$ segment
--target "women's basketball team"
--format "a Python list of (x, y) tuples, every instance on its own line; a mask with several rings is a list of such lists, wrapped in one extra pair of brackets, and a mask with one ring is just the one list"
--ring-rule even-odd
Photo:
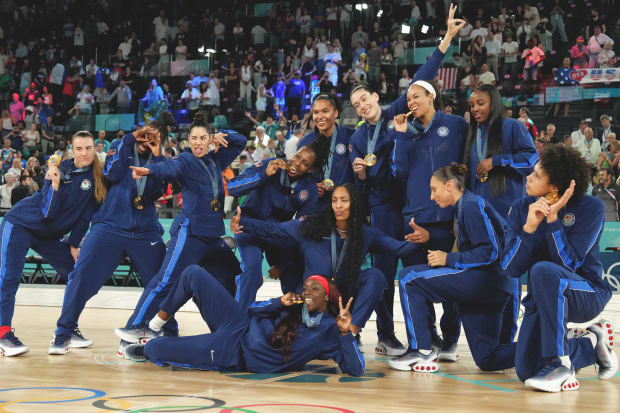
[[(300, 141), (297, 153), (289, 161), (273, 158), (256, 163), (227, 184), (230, 194), (245, 197), (229, 225), (236, 238), (241, 264), (224, 241), (224, 192), (222, 173), (245, 148), (247, 138), (232, 130), (214, 130), (198, 112), (189, 129), (189, 149), (172, 159), (163, 158), (161, 149), (174, 122), (169, 112), (111, 145), (103, 166), (95, 156), (94, 135), (80, 131), (73, 136), (73, 159), (50, 163), (42, 190), (17, 204), (0, 223), (0, 355), (17, 356), (29, 351), (11, 329), (15, 300), (28, 249), (36, 250), (67, 282), (63, 306), (48, 354), (65, 354), (73, 347), (87, 347), (92, 344), (78, 329), (78, 319), (87, 301), (98, 292), (124, 255), (130, 257), (146, 287), (125, 327), (117, 328), (119, 357), (183, 368), (210, 370), (243, 370), (264, 373), (297, 369), (313, 359), (332, 359), (347, 373), (358, 377), (366, 371), (359, 336), (374, 310), (377, 315), (377, 353), (393, 356), (388, 363), (394, 369), (425, 373), (439, 371), (439, 362), (458, 361), (458, 341), (462, 324), (475, 364), (485, 372), (513, 368), (528, 388), (553, 392), (579, 389), (576, 370), (596, 363), (599, 379), (611, 379), (618, 369), (612, 323), (601, 318), (584, 330), (567, 328), (567, 322), (584, 323), (598, 318), (611, 296), (611, 287), (603, 280), (598, 245), (604, 222), (604, 207), (600, 200), (586, 194), (590, 170), (578, 152), (564, 145), (550, 145), (537, 154), (532, 138), (519, 122), (506, 117), (497, 88), (486, 85), (475, 89), (469, 98), (471, 122), (442, 112), (441, 93), (433, 81), (450, 41), (465, 22), (454, 18), (455, 7), (450, 8), (445, 39), (417, 73), (407, 91), (384, 110), (378, 105), (379, 95), (366, 85), (354, 88), (348, 99), (364, 122), (356, 131), (336, 124), (340, 104), (332, 95), (316, 95), (311, 108), (315, 129)], [(170, 244), (165, 247), (154, 204), (171, 181), (182, 187), (183, 207), (170, 228)], [(190, 299), (194, 300), (211, 333), (180, 338), (174, 314)], [(283, 296), (254, 303), (261, 284), (263, 255), (281, 284)], [(397, 276), (408, 345), (403, 345), (394, 334), (393, 305), (398, 258), (405, 266)], [(441, 338), (437, 330), (433, 303), (442, 303)], [(517, 320), (520, 304), (526, 308), (516, 342)], [(521, 300), (521, 278), (527, 274), (527, 295)]]

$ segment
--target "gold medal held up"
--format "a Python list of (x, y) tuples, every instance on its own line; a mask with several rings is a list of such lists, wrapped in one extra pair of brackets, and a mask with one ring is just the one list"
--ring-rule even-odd
[(298, 299), (293, 299), (291, 300), (293, 304), (302, 304), (304, 303), (304, 299), (300, 298)]
[(477, 176), (480, 182), (484, 183), (485, 182), (488, 180), (488, 172), (483, 172), (485, 173), (480, 174)]
[(136, 196), (138, 197), (134, 198), (133, 203), (134, 207), (138, 210), (142, 210), (144, 209), (144, 205), (143, 198), (140, 196)]
[(549, 205), (553, 205), (555, 203), (559, 201), (559, 195), (557, 191), (552, 191), (545, 195), (544, 197), (548, 202)]
[(221, 206), (218, 200), (217, 199), (213, 199), (210, 204), (212, 208), (215, 212), (218, 212), (220, 210)]
[(48, 159), (48, 166), (53, 166), (51, 165), (58, 166), (60, 165), (61, 159), (58, 155), (51, 155)]
[(333, 181), (331, 179), (327, 178), (322, 181), (322, 183), (326, 190), (331, 190), (333, 189), (335, 185)]
[(365, 164), (370, 167), (376, 164), (377, 160), (377, 158), (375, 154), (373, 153), (369, 153), (371, 154), (367, 154), (364, 159)]

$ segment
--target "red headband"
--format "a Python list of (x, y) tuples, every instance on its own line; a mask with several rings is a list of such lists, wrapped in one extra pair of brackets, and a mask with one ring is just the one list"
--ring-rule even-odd
[(324, 276), (320, 275), (312, 275), (307, 279), (311, 279), (315, 280), (320, 283), (328, 294), (329, 294), (329, 285), (327, 280)]

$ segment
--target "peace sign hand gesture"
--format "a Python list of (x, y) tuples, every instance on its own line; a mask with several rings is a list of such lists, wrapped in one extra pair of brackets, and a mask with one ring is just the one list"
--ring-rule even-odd
[(343, 297), (339, 297), (339, 314), (337, 317), (337, 326), (341, 334), (342, 335), (346, 335), (352, 330), (350, 330), (352, 319), (352, 315), (349, 310), (353, 300), (353, 296), (349, 299), (347, 305), (343, 309), (342, 298)]

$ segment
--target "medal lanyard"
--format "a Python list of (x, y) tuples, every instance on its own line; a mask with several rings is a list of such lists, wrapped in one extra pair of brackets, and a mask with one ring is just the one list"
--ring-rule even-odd
[(436, 112), (435, 114), (429, 123), (428, 126), (424, 127), (421, 123), (421, 122), (416, 123), (416, 119), (414, 119), (411, 123), (407, 121), (407, 130), (413, 134), (415, 138), (424, 133), (428, 132), (428, 131), (432, 125), (433, 122), (436, 115)]
[(372, 137), (371, 139), (369, 135), (368, 137), (367, 148), (367, 154), (371, 154), (374, 153), (379, 134), (382, 124), (382, 115), (381, 115), (375, 127), (375, 129)]
[(479, 163), (480, 162), (486, 159), (487, 147), (488, 141), (488, 137), (482, 144), (482, 135), (481, 128), (478, 128), (476, 134), (476, 147), (478, 159)]
[[(147, 181), (148, 175), (142, 177), (138, 180), (136, 180), (137, 197), (141, 198), (143, 195)], [(140, 167), (140, 163), (139, 156), (137, 149), (137, 142), (134, 146), (134, 167)], [(151, 160), (152, 156), (152, 152), (149, 152), (145, 166)]]
[[(205, 154), (206, 161), (199, 158), (199, 162), (202, 166), (210, 179), (213, 193), (213, 199), (218, 201), (219, 195), (219, 185), (218, 180), (217, 173), (214, 175), (207, 164), (205, 162), (208, 162), (210, 166), (215, 164), (213, 160), (206, 155)], [(217, 165), (216, 166), (217, 169)]]
[(464, 192), (457, 202), (457, 212), (456, 221), (457, 219), (456, 226), (455, 224), (457, 235), (456, 233), (457, 241), (457, 248), (459, 248), (459, 245), (461, 241), (460, 231), (459, 226), (459, 222), (461, 221), (462, 215), (462, 201), (464, 196)]
[(295, 181), (291, 182), (287, 172), (284, 168), (283, 170), (282, 168), (280, 178), (280, 183), (283, 187), (293, 189), (296, 187), (300, 180)]
[(64, 183), (66, 183), (70, 181), (72, 176), (84, 172), (89, 171), (91, 168), (90, 164), (89, 166), (75, 169), (76, 170), (70, 170), (66, 172), (64, 172), (59, 166), (58, 168), (61, 178)]
[(331, 139), (330, 151), (327, 164), (324, 173), (324, 178), (327, 179), (331, 178), (331, 171), (332, 167), (335, 148), (336, 144), (337, 136), (337, 128), (338, 127), (334, 126), (334, 131), (332, 136)]
[(333, 279), (335, 279), (344, 259), (348, 245), (348, 236), (345, 240), (341, 251), (338, 256), (337, 249), (337, 236), (335, 231), (332, 231), (331, 236), (331, 255), (333, 274)]

